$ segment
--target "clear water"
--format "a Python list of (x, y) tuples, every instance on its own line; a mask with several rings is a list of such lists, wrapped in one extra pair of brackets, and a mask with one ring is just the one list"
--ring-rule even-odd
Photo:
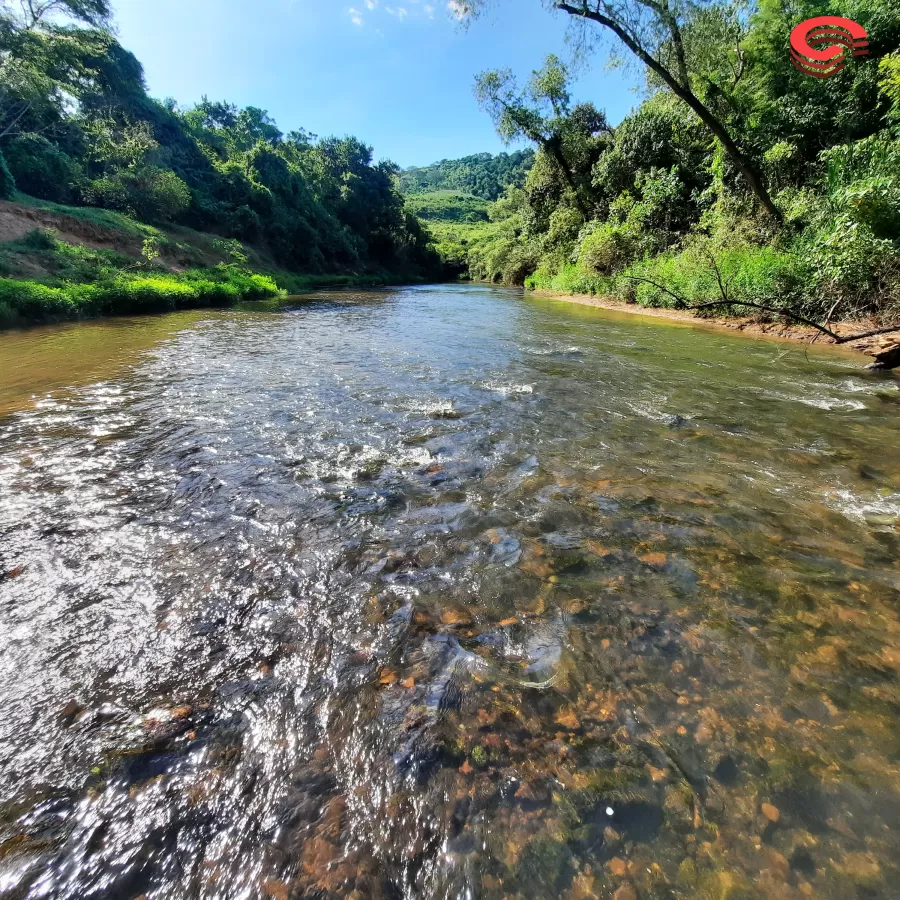
[(295, 308), (208, 312), (43, 329), (0, 337), (0, 898), (603, 898), (897, 898), (900, 894), (900, 380), (863, 371), (861, 358), (624, 317), (477, 286), (316, 295)]

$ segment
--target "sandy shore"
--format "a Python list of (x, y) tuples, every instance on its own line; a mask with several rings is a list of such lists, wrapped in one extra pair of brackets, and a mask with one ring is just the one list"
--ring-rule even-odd
[[(632, 316), (659, 318), (689, 326), (736, 331), (752, 336), (785, 341), (831, 346), (837, 349), (853, 351), (874, 358), (875, 363), (886, 357), (900, 356), (900, 332), (838, 345), (829, 337), (806, 325), (760, 322), (756, 317), (701, 317), (692, 312), (661, 308), (641, 307), (634, 304), (627, 304), (611, 298), (586, 295), (562, 295), (549, 291), (533, 291), (528, 296), (554, 301), (574, 303), (603, 309)], [(831, 325), (831, 330), (840, 335), (863, 332), (878, 327), (870, 322), (844, 322)], [(893, 365), (900, 365), (899, 357)]]

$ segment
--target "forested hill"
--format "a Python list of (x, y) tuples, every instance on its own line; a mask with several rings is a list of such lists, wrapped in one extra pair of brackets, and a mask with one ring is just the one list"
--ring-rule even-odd
[(492, 201), (497, 200), (509, 186), (522, 187), (526, 177), (534, 162), (534, 150), (528, 149), (510, 154), (502, 153), (495, 156), (488, 153), (482, 153), (455, 160), (443, 160), (430, 166), (408, 168), (401, 173), (401, 190), (406, 194), (412, 194), (451, 190), (457, 191)]
[[(247, 258), (269, 260), (271, 270), (405, 279), (433, 276), (439, 269), (426, 232), (406, 207), (397, 187), (399, 168), (388, 162), (374, 163), (372, 148), (355, 137), (315, 139), (300, 128), (284, 133), (263, 109), (207, 100), (186, 108), (148, 96), (141, 63), (116, 41), (108, 0), (59, 0), (42, 4), (0, 4), (0, 199), (19, 201), (19, 208), (50, 202), (75, 208), (74, 223), (79, 209), (110, 210), (157, 229), (138, 271), (126, 260), (109, 255), (72, 265), (72, 250), (58, 245), (58, 236), (2, 235), (0, 254), (0, 319), (33, 318), (43, 310), (61, 316), (134, 307), (135, 279), (143, 276), (140, 297), (154, 295), (161, 281), (147, 282), (147, 276), (164, 272), (166, 235), (174, 228), (187, 228), (245, 244), (225, 253), (232, 266), (246, 266)], [(204, 274), (203, 284), (235, 279), (221, 268)], [(165, 301), (198, 293), (192, 288), (186, 292), (169, 290)], [(203, 297), (225, 296), (221, 289), (204, 289)], [(182, 278), (179, 269), (169, 268), (169, 280)], [(9, 282), (17, 278), (29, 288)]]

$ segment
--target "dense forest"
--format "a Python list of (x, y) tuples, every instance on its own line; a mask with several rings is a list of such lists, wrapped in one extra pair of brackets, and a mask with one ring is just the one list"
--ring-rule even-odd
[[(550, 14), (569, 17), (576, 50), (570, 65), (550, 56), (526, 84), (518, 84), (509, 71), (488, 71), (477, 78), (476, 94), (505, 140), (531, 143), (537, 154), (522, 186), (513, 185), (487, 210), (491, 223), (457, 227), (442, 253), (453, 261), (463, 248), (472, 277), (567, 292), (606, 294), (647, 305), (688, 306), (717, 303), (727, 311), (746, 311), (751, 304), (793, 311), (819, 321), (859, 318), (896, 322), (900, 309), (900, 10), (896, 0), (759, 0), (752, 2), (659, 3), (654, 0), (586, 0), (550, 3)], [(793, 26), (808, 17), (830, 14), (852, 18), (868, 29), (871, 51), (829, 79), (812, 78), (793, 67), (787, 42)], [(645, 100), (615, 128), (592, 102), (575, 102), (570, 91), (576, 68), (593, 54), (605, 55), (612, 41), (614, 63), (637, 66), (645, 75)], [(459, 15), (475, 16), (491, 5), (489, 0), (459, 2)]]
[(477, 154), (456, 160), (443, 160), (430, 166), (407, 168), (401, 174), (401, 188), (404, 193), (412, 194), (435, 191), (452, 190), (495, 202), (509, 186), (522, 187), (526, 177), (534, 162), (534, 150), (528, 149), (509, 154), (502, 153), (495, 156), (488, 153)]
[[(264, 110), (208, 100), (183, 110), (173, 101), (161, 102), (147, 95), (141, 63), (115, 40), (107, 0), (59, 0), (38, 4), (0, 0), (0, 197), (83, 218), (87, 209), (119, 212), (122, 228), (143, 228), (143, 257), (139, 264), (110, 252), (93, 253), (62, 241), (45, 227), (0, 247), (0, 319), (35, 318), (220, 301), (276, 292), (272, 278), (250, 277), (246, 268), (248, 247), (274, 272), (363, 275), (393, 281), (435, 276), (440, 269), (426, 232), (399, 195), (399, 168), (388, 162), (373, 163), (372, 149), (356, 138), (318, 138), (299, 129), (283, 134)], [(171, 226), (218, 235), (220, 263), (180, 273), (164, 265), (172, 238)], [(95, 214), (94, 224), (109, 225), (112, 219)]]

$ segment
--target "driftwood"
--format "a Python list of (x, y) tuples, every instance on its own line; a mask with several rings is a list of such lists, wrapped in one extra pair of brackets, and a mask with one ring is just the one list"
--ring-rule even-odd
[[(690, 303), (666, 286), (646, 277), (627, 275), (623, 276), (632, 281), (649, 284), (676, 300), (676, 309), (695, 311), (728, 306), (744, 307), (779, 315), (812, 328), (830, 338), (837, 344), (846, 344), (855, 341), (900, 331), (900, 325), (876, 329), (860, 333), (842, 336), (827, 326), (838, 304), (834, 304), (823, 325), (791, 310), (759, 303), (734, 299), (729, 293), (730, 281), (723, 278), (715, 258), (710, 253), (710, 263), (716, 277), (721, 299), (697, 304)], [(888, 369), (900, 367), (900, 344), (881, 353), (875, 353), (876, 362), (867, 367), (873, 369)]]

